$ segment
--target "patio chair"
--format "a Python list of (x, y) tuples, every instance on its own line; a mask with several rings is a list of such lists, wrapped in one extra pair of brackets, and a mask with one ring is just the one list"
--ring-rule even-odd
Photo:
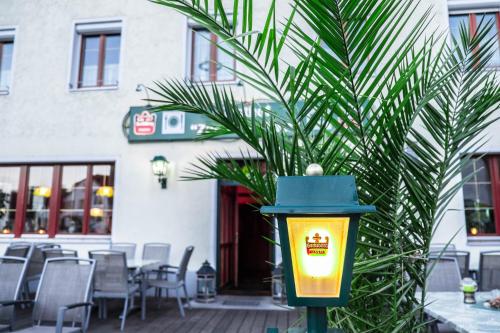
[(428, 264), (427, 263), (428, 275), (426, 281), (426, 288), (427, 292), (436, 292), (459, 291), (460, 289), (461, 278), (460, 269), (456, 258), (450, 257), (429, 257)]
[(430, 256), (435, 257), (449, 257), (457, 259), (460, 269), (460, 271), (462, 278), (467, 277), (469, 277), (470, 273), (470, 252), (466, 251), (451, 250), (448, 250), (444, 251), (430, 252)]
[[(170, 256), (171, 245), (167, 243), (146, 243), (143, 247), (142, 260), (157, 260), (158, 264), (144, 271), (147, 279), (150, 279), (153, 274), (158, 278), (158, 276), (161, 272), (159, 267), (164, 267), (168, 265)], [(162, 296), (161, 291), (163, 290), (160, 288), (155, 288), (155, 294), (158, 298)], [(168, 290), (167, 292), (167, 298), (168, 296)]]
[(25, 258), (29, 258), (31, 249), (32, 249), (32, 245), (30, 244), (10, 244), (8, 248), (6, 250), (4, 254), (5, 256), (9, 256)]
[(0, 331), (7, 330), (11, 330), (14, 322), (14, 312), (15, 308), (12, 306), (8, 306), (4, 307), (2, 303), (16, 301), (20, 298), (23, 283), (28, 263), (28, 259), (19, 257), (12, 257), (4, 256), (0, 258)]
[(120, 328), (123, 332), (127, 315), (133, 306), (135, 293), (140, 291), (142, 310), (142, 319), (145, 319), (145, 294), (141, 288), (140, 290), (138, 285), (129, 282), (129, 278), (126, 260), (126, 255), (123, 251), (99, 250), (89, 252), (89, 257), (96, 260), (96, 271), (94, 281), (94, 291), (93, 298), (99, 300), (99, 318), (103, 319), (107, 318), (106, 299), (124, 299), (124, 305), (121, 317), (121, 324)]
[(110, 248), (110, 250), (114, 251), (118, 251), (125, 252), (126, 254), (126, 259), (130, 260), (135, 259), (136, 248), (136, 244), (134, 243), (111, 243)]
[(27, 271), (25, 283), (25, 293), (27, 294), (27, 298), (29, 298), (30, 292), (30, 283), (34, 283), (40, 279), (41, 275), (44, 265), (44, 260), (42, 250), (52, 248), (60, 248), (60, 245), (53, 243), (37, 243), (33, 244), (33, 248), (31, 252), (31, 255)]
[[(176, 293), (176, 296), (181, 316), (184, 317), (185, 315), (184, 310), (180, 296), (179, 290), (182, 288), (187, 302), (188, 308), (191, 308), (190, 304), (189, 299), (187, 292), (186, 285), (186, 274), (188, 266), (194, 247), (189, 245), (185, 250), (179, 267), (171, 266), (170, 265), (160, 267), (164, 269), (166, 274), (175, 274), (176, 278), (174, 281), (165, 280), (160, 277), (156, 279), (148, 279), (145, 283), (147, 288), (151, 287), (164, 289), (168, 290), (171, 289), (175, 289)], [(172, 268), (177, 270), (175, 271), (171, 271)]]
[[(96, 263), (92, 260), (77, 258), (55, 258), (46, 260), (40, 280), (40, 281), (34, 301), (17, 301), (3, 304), (10, 305), (33, 303), (33, 326), (16, 332), (25, 333), (33, 333), (52, 332), (63, 333), (86, 332), (88, 327), (92, 303), (90, 303), (90, 293), (91, 283)], [(77, 261), (77, 264), (71, 265), (64, 264), (65, 261)]]
[(451, 243), (450, 244), (444, 243), (433, 243), (430, 245), (429, 252), (434, 252), (451, 251), (455, 251), (456, 249), (456, 248), (455, 244)]
[(495, 289), (500, 289), (500, 251), (486, 251), (480, 253), (479, 272), (479, 290), (484, 291), (489, 291)]
[[(48, 249), (43, 249), (42, 252), (44, 260), (45, 262), (47, 259), (56, 258), (67, 257), (74, 258), (78, 257), (78, 253), (76, 250), (57, 248), (50, 248)], [(73, 262), (68, 262), (71, 263)]]

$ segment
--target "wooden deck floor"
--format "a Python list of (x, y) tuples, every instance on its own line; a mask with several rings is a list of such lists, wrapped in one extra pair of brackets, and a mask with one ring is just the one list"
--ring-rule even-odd
[[(151, 301), (148, 306), (147, 319), (143, 322), (138, 311), (134, 312), (128, 316), (124, 332), (148, 332), (159, 333), (164, 332), (189, 333), (264, 333), (268, 327), (278, 327), (280, 332), (286, 332), (287, 328), (300, 326), (299, 321), (300, 313), (296, 311), (266, 311), (262, 310), (190, 309), (186, 309), (186, 318), (180, 317), (176, 303), (172, 301), (164, 302), (159, 310), (155, 302)], [(108, 333), (119, 332), (120, 322), (118, 318), (121, 304), (113, 302), (109, 307), (108, 319), (101, 320), (94, 314), (91, 319), (89, 333)]]

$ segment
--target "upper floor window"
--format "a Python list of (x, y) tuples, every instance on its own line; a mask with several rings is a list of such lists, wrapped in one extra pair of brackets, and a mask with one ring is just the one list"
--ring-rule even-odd
[(19, 235), (24, 234), (48, 234), (51, 238), (57, 234), (110, 234), (113, 208), (114, 186), (114, 165), (109, 163), (75, 164), (19, 165), (0, 165), (0, 229), (2, 233)]
[(471, 35), (475, 34), (480, 24), (485, 25), (490, 22), (494, 22), (491, 29), (483, 40), (487, 41), (495, 37), (496, 41), (494, 53), (488, 64), (491, 67), (500, 67), (500, 41), (498, 35), (498, 28), (500, 25), (500, 12), (486, 12), (484, 13), (451, 14), (449, 18), (450, 26), (450, 34), (458, 41), (460, 41), (460, 26), (463, 25), (469, 28)]
[[(195, 27), (190, 27), (190, 59), (189, 78), (194, 81), (210, 82), (231, 81), (236, 80), (234, 71), (236, 63), (233, 57), (229, 54), (218, 48), (217, 44), (221, 42), (217, 36), (206, 29)], [(229, 53), (233, 50), (227, 45), (221, 44)]]
[(76, 24), (75, 43), (73, 61), (72, 76), (70, 86), (74, 89), (87, 88), (118, 87), (119, 77), (120, 49), (121, 43), (121, 21), (114, 21), (112, 22)]
[(462, 171), (462, 176), (466, 181), (463, 186), (464, 207), (467, 233), (470, 236), (483, 236), (500, 235), (500, 156), (492, 155), (488, 155), (480, 157), (475, 157), (470, 160)]
[(0, 94), (4, 93), (5, 94), (9, 92), (11, 83), (12, 63), (13, 58), (14, 40), (14, 29), (9, 29), (7, 30), (0, 30)]

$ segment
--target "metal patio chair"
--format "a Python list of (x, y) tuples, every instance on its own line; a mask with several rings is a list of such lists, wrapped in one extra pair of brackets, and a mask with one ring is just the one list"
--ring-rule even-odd
[(134, 243), (111, 243), (110, 248), (110, 250), (114, 251), (118, 251), (125, 252), (126, 254), (126, 259), (135, 259), (136, 249), (136, 244)]
[(500, 289), (500, 251), (486, 251), (480, 252), (479, 273), (479, 290), (484, 291), (489, 291), (495, 289)]
[[(95, 264), (94, 260), (75, 258), (55, 258), (53, 259), (48, 259), (45, 263), (34, 301), (21, 301), (11, 302), (10, 305), (20, 304), (33, 303), (33, 326), (16, 332), (29, 333), (37, 333), (50, 332), (63, 333), (86, 332), (88, 327), (92, 303), (90, 303), (90, 296), (91, 282), (94, 274)], [(67, 265), (65, 261), (77, 261), (77, 264)]]
[(42, 253), (44, 260), (44, 261), (48, 259), (55, 258), (67, 257), (74, 258), (78, 257), (78, 253), (76, 250), (57, 248), (51, 248), (47, 249), (42, 249)]
[(444, 243), (433, 243), (430, 245), (429, 252), (435, 252), (452, 251), (456, 251), (456, 247), (455, 244), (451, 243), (450, 244)]
[(28, 259), (16, 256), (16, 257), (2, 256), (0, 259), (0, 331), (7, 330), (11, 330), (15, 319), (15, 306), (3, 306), (4, 303), (10, 303), (19, 300), (28, 263)]
[(34, 283), (40, 279), (43, 270), (44, 264), (44, 260), (42, 250), (52, 248), (60, 248), (60, 245), (53, 243), (34, 243), (31, 251), (31, 255), (26, 275), (25, 284), (25, 291), (27, 298), (29, 298), (30, 292), (30, 283)]
[(11, 256), (15, 257), (28, 258), (31, 254), (30, 252), (33, 248), (31, 244), (19, 244), (11, 243), (6, 250), (4, 254), (6, 256)]
[(457, 259), (458, 264), (460, 268), (460, 271), (462, 278), (471, 276), (470, 275), (470, 252), (466, 251), (451, 250), (448, 250), (444, 251), (430, 252), (430, 256), (435, 257), (448, 257)]
[(138, 285), (129, 282), (129, 277), (126, 260), (126, 255), (123, 251), (100, 250), (89, 252), (89, 257), (96, 260), (96, 271), (94, 281), (94, 289), (93, 298), (99, 300), (99, 318), (104, 320), (107, 316), (106, 299), (124, 299), (124, 305), (121, 317), (121, 324), (120, 328), (123, 332), (127, 315), (134, 304), (134, 294), (140, 291), (142, 312), (141, 317), (145, 320), (145, 293), (140, 289)]
[[(168, 266), (170, 265), (159, 267), (165, 269), (165, 274), (175, 274), (176, 278), (173, 281), (162, 279), (160, 275), (158, 279), (149, 279), (145, 281), (146, 287), (147, 288), (151, 287), (164, 289), (168, 290), (171, 289), (175, 289), (176, 293), (176, 296), (181, 316), (184, 318), (185, 314), (180, 295), (179, 290), (182, 289), (184, 293), (188, 307), (190, 309), (189, 295), (188, 297), (186, 286), (186, 274), (188, 266), (194, 247), (189, 245), (185, 250), (179, 267), (172, 266)], [(175, 271), (170, 270), (175, 268)]]
[(426, 281), (426, 288), (427, 292), (444, 292), (451, 291), (455, 292), (460, 291), (461, 278), (460, 269), (456, 258), (450, 257), (434, 257), (430, 256), (427, 264), (428, 274)]
[[(143, 247), (142, 260), (157, 260), (158, 264), (149, 268), (143, 270), (146, 279), (149, 279), (153, 277), (157, 278), (161, 272), (160, 267), (164, 267), (169, 265), (170, 253), (171, 249), (171, 245), (167, 243), (146, 243)], [(163, 290), (160, 288), (155, 288), (155, 294), (158, 298), (162, 296), (161, 291)], [(168, 296), (168, 290), (167, 292), (167, 298)]]

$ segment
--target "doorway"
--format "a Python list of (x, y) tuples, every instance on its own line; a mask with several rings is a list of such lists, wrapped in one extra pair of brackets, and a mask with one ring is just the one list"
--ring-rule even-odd
[(218, 249), (218, 293), (240, 295), (271, 295), (271, 263), (274, 258), (274, 245), (267, 239), (274, 239), (272, 227), (259, 212), (260, 208), (252, 192), (239, 184), (220, 184), (219, 189)]

